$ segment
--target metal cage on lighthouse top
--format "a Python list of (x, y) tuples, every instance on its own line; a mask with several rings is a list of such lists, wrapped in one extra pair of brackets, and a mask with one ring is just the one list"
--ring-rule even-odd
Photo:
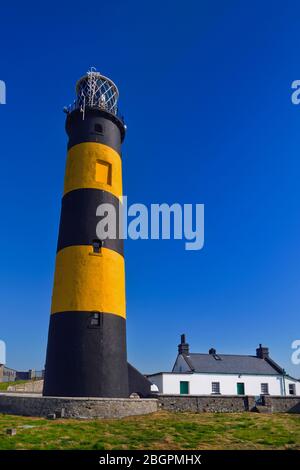
[(106, 111), (118, 117), (118, 104), (119, 92), (117, 87), (113, 81), (97, 72), (95, 68), (92, 67), (90, 71), (76, 82), (76, 99), (73, 104), (63, 109), (67, 113), (69, 113), (76, 109), (80, 109), (84, 120), (86, 108), (94, 108)]

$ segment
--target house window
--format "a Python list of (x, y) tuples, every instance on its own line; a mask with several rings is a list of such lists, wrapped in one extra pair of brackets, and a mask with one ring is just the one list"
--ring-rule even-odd
[(102, 242), (101, 240), (97, 239), (95, 240), (93, 240), (92, 244), (93, 248), (93, 252), (95, 253), (99, 253), (101, 252)]
[(95, 132), (102, 134), (103, 134), (103, 126), (101, 124), (97, 123), (96, 123), (94, 127)]
[(189, 394), (189, 382), (187, 381), (180, 381), (180, 394)]
[(296, 395), (296, 388), (295, 384), (289, 384), (289, 394), (292, 395)]
[(97, 311), (96, 313), (92, 313), (91, 317), (90, 318), (90, 326), (95, 327), (99, 327), (100, 325), (100, 315)]
[(261, 383), (261, 394), (265, 395), (269, 394), (269, 388), (268, 383)]
[(212, 382), (212, 394), (220, 394), (220, 382)]

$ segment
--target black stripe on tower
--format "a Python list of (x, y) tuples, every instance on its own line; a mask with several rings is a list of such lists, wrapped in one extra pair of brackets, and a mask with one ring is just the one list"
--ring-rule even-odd
[(73, 146), (85, 142), (97, 142), (109, 146), (115, 150), (121, 155), (121, 144), (125, 136), (125, 128), (124, 124), (119, 117), (103, 110), (92, 108), (85, 108), (85, 117), (84, 119), (81, 111), (77, 109), (68, 114), (66, 121), (66, 131), (69, 137), (68, 148), (69, 149)]
[(47, 358), (45, 373), (45, 384), (43, 394), (47, 396), (108, 397), (128, 397), (128, 377), (126, 353), (126, 322), (124, 318), (113, 314), (105, 313), (98, 313), (99, 323), (95, 324), (94, 313), (74, 311), (51, 314), (48, 339)]
[(107, 239), (103, 240), (102, 246), (113, 250), (122, 255), (124, 254), (124, 240), (119, 238), (119, 216), (122, 209), (122, 205), (119, 199), (111, 193), (103, 190), (93, 189), (88, 189), (84, 188), (71, 191), (63, 196), (62, 203), (60, 223), (57, 251), (69, 246), (80, 245), (92, 245), (93, 241), (97, 238), (96, 229), (97, 223), (104, 217), (96, 216), (96, 212), (97, 208), (100, 204), (109, 203), (115, 208), (116, 218), (116, 224), (112, 221), (116, 229), (116, 239)]

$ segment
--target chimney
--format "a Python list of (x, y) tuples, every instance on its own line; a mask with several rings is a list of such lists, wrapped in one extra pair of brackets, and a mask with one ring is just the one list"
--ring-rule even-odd
[(186, 342), (185, 334), (182, 334), (181, 337), (181, 342), (178, 346), (178, 353), (180, 354), (184, 354), (189, 355), (189, 344), (187, 343)]
[(268, 347), (263, 347), (262, 344), (259, 344), (259, 346), (256, 350), (256, 356), (259, 358), (264, 359), (269, 357), (269, 351)]
[(216, 349), (212, 348), (209, 349), (209, 354), (211, 355), (215, 355), (216, 353)]

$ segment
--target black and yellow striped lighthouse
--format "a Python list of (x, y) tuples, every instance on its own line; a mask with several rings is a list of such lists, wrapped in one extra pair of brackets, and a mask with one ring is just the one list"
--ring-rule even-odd
[(69, 139), (57, 250), (45, 372), (44, 395), (50, 396), (113, 397), (129, 397), (126, 339), (125, 282), (123, 242), (116, 229), (117, 238), (100, 240), (97, 236), (96, 229), (99, 218), (96, 214), (100, 204), (107, 203), (113, 205), (118, 215), (122, 205), (122, 176), (121, 145), (125, 135), (125, 126), (123, 120), (118, 117), (118, 89), (112, 81), (92, 69), (77, 82), (76, 89), (77, 96), (73, 105), (66, 109), (66, 130)]

